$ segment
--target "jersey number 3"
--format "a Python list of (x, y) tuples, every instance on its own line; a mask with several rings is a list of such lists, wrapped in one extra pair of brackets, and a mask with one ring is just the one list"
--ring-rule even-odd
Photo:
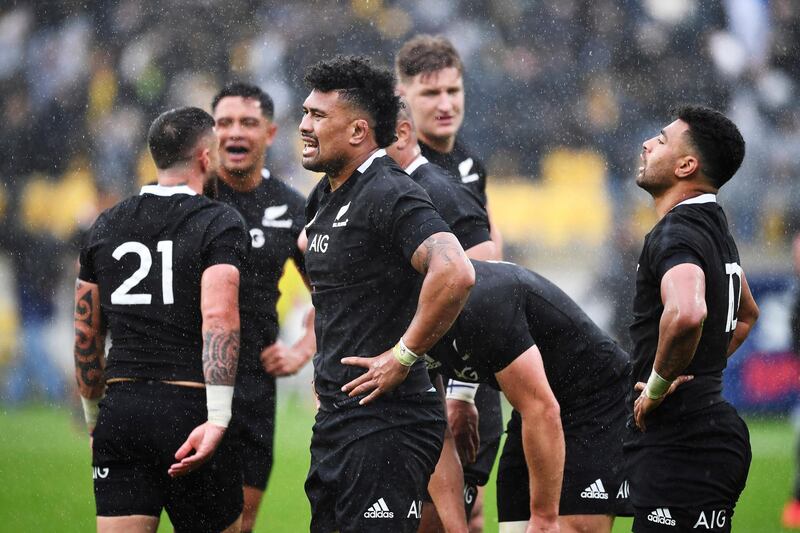
[[(130, 291), (148, 275), (152, 266), (152, 255), (150, 251), (144, 244), (134, 241), (129, 241), (122, 244), (115, 249), (112, 255), (118, 262), (125, 254), (134, 253), (138, 255), (140, 260), (139, 268), (129, 277), (112, 293), (110, 298), (112, 304), (124, 305), (151, 304), (152, 294), (142, 293), (131, 294)], [(162, 256), (162, 294), (163, 304), (174, 304), (172, 259), (173, 253), (173, 241), (167, 240), (157, 242), (157, 250)]]

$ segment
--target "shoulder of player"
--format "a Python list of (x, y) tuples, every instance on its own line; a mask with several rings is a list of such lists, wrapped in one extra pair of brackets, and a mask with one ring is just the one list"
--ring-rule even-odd
[(383, 157), (377, 159), (363, 175), (365, 185), (364, 190), (376, 195), (395, 194), (423, 190), (420, 186), (398, 166), (394, 161), (387, 157)]
[(306, 197), (298, 190), (284, 180), (278, 177), (274, 174), (271, 174), (269, 178), (263, 180), (264, 187), (273, 194), (278, 195), (281, 201), (286, 201), (292, 203), (297, 203), (304, 204)]

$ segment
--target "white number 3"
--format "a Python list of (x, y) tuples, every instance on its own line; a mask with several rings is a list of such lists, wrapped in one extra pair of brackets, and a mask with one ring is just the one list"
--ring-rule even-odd
[[(152, 256), (150, 251), (144, 244), (134, 241), (128, 241), (117, 247), (111, 255), (118, 261), (128, 253), (136, 253), (140, 259), (140, 267), (111, 294), (111, 303), (121, 305), (146, 305), (151, 303), (152, 298), (151, 294), (145, 293), (132, 294), (128, 292), (141, 282), (148, 274), (152, 266)], [(173, 240), (158, 241), (156, 250), (162, 254), (162, 298), (164, 304), (174, 304), (172, 259), (173, 251)]]

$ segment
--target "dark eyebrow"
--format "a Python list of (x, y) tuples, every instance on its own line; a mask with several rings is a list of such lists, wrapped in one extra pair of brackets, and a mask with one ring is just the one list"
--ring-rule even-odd
[(668, 138), (664, 130), (662, 130), (664, 129), (660, 130), (660, 134), (664, 137), (665, 140), (668, 140)]
[(303, 109), (310, 113), (321, 115), (325, 115), (325, 113), (321, 110), (317, 108), (303, 106)]

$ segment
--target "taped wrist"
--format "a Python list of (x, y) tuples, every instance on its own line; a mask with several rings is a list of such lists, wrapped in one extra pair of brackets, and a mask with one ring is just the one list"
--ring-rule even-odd
[(408, 348), (405, 344), (402, 337), (392, 349), (392, 354), (398, 362), (404, 366), (409, 367), (413, 365), (420, 357)]
[(81, 401), (85, 420), (90, 433), (96, 425), (99, 413), (99, 403), (103, 397), (92, 399), (88, 399), (81, 396)]
[(667, 393), (672, 383), (672, 380), (667, 380), (660, 376), (653, 367), (653, 369), (644, 390), (644, 393), (649, 399), (656, 400), (663, 398)]
[(446, 399), (451, 399), (463, 401), (474, 404), (475, 396), (479, 385), (476, 383), (463, 382), (451, 379), (448, 382), (447, 386)]
[(225, 385), (206, 385), (208, 421), (218, 426), (227, 428), (232, 415), (232, 403), (234, 387)]

